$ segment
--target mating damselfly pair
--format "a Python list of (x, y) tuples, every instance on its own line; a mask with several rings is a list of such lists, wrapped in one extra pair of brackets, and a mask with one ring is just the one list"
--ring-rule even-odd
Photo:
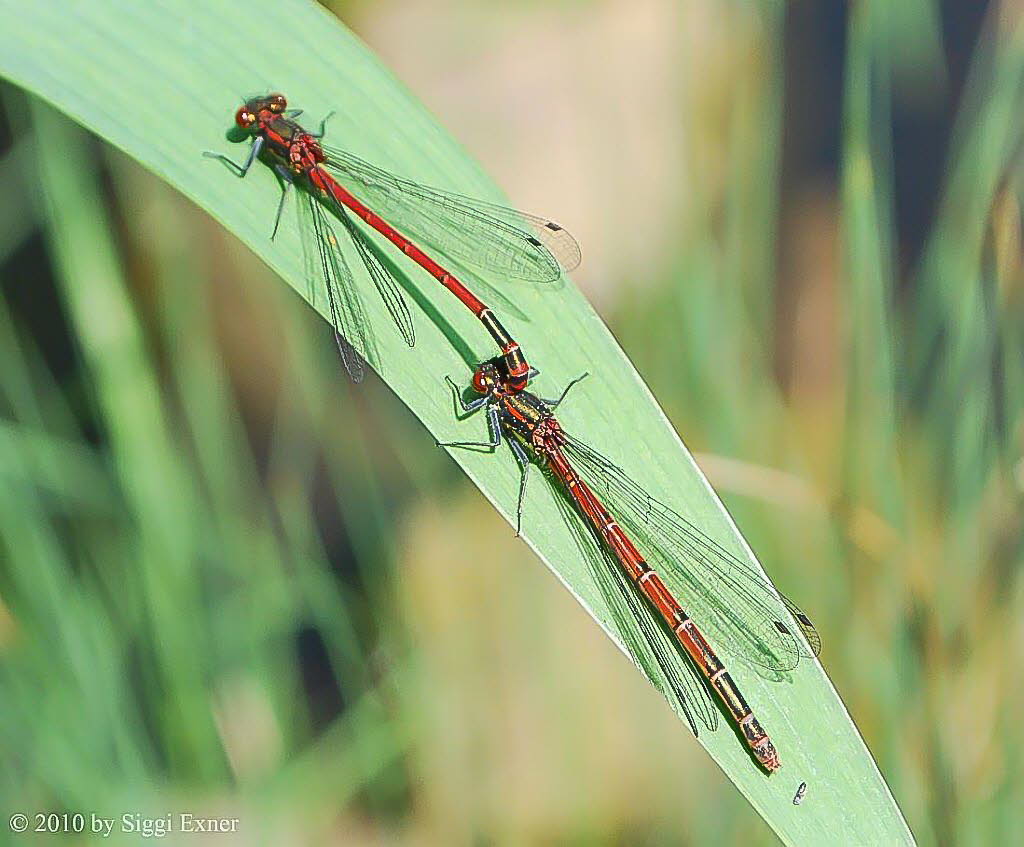
[(399, 282), (355, 217), (379, 233), (455, 295), (482, 323), (501, 354), (477, 367), (470, 382), (475, 398), (467, 401), (452, 380), (448, 380), (464, 412), (484, 411), (490, 436), (486, 441), (446, 442), (446, 447), (494, 450), (506, 441), (522, 473), (516, 519), (520, 526), (530, 467), (538, 464), (563, 495), (558, 502), (635, 659), (683, 713), (694, 731), (715, 728), (723, 712), (758, 762), (770, 774), (781, 766), (778, 752), (712, 643), (742, 662), (783, 675), (820, 650), (820, 639), (808, 618), (753, 567), (640, 486), (616, 464), (563, 430), (553, 412), (581, 377), (569, 384), (557, 399), (545, 400), (527, 388), (539, 373), (493, 312), (460, 280), (427, 252), (482, 268), (497, 276), (552, 283), (580, 263), (580, 247), (566, 230), (550, 220), (413, 182), (323, 143), (326, 118), (315, 133), (305, 130), (281, 93), (249, 99), (235, 114), (235, 123), (253, 142), (241, 164), (222, 154), (209, 152), (243, 178), (257, 158), (271, 167), (283, 184), (272, 233), (276, 233), (291, 187), (300, 189), (300, 230), (325, 292), (342, 360), (353, 379), (361, 380), (371, 335), (353, 275), (327, 213), (341, 223), (350, 244), (376, 288), (402, 338), (412, 347), (416, 331)]

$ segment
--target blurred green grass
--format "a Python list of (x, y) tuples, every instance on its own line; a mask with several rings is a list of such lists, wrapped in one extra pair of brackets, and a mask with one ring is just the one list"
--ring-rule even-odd
[[(5, 180), (42, 222), (72, 198), (83, 207), (77, 238), (47, 247), (62, 285), (59, 314), (72, 341), (71, 368), (48, 361), (35, 336), (0, 299), (1, 495), (0, 658), (0, 794), (30, 808), (162, 809), (172, 802), (261, 823), (262, 843), (494, 842), (751, 843), (772, 837), (580, 609), (515, 545), (504, 523), (461, 481), (408, 412), (375, 380), (355, 391), (344, 382), (324, 328), (254, 260), (181, 198), (122, 157), (83, 140), (74, 145), (49, 203), (33, 205), (29, 183)], [(832, 340), (838, 371), (821, 394), (779, 391), (772, 351), (786, 327), (765, 271), (773, 265), (777, 184), (762, 177), (779, 155), (778, 18), (759, 19), (768, 43), (750, 69), (750, 87), (732, 106), (724, 193), (694, 191), (705, 207), (660, 279), (609, 316), (618, 336), (705, 467), (781, 586), (811, 611), (825, 635), (827, 666), (921, 843), (1012, 843), (1024, 792), (1015, 762), (1021, 747), (1021, 580), (1022, 420), (1019, 123), (1022, 62), (1019, 26), (983, 45), (964, 101), (943, 204), (921, 265), (908, 274), (894, 264), (893, 190), (884, 132), (889, 97), (903, 65), (940, 63), (928, 26), (908, 33), (875, 4), (858, 6), (849, 34), (843, 135), (841, 330)], [(24, 150), (66, 130), (11, 95), (8, 114), (24, 135), (2, 166), (4, 174), (22, 174)], [(28, 215), (5, 229), (9, 256), (33, 228)], [(796, 345), (794, 358), (823, 355)]]

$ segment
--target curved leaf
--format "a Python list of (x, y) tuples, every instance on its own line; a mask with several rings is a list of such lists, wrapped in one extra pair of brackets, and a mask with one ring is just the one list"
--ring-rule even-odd
[[(200, 154), (209, 148), (241, 157), (245, 149), (229, 142), (226, 132), (242, 96), (273, 88), (284, 92), (310, 123), (335, 108), (329, 140), (401, 175), (484, 199), (502, 201), (501, 194), (452, 138), (354, 36), (321, 8), (300, 0), (185, 3), (97, 0), (87, 3), (5, 3), (7, 33), (0, 57), (0, 72), (127, 153), (200, 205), (245, 243), (301, 295), (307, 295), (301, 246), (295, 225), (284, 224), (275, 242), (269, 240), (279, 189), (273, 174), (260, 166), (243, 182)], [(537, 390), (549, 396), (584, 370), (601, 375), (580, 386), (559, 413), (566, 427), (621, 465), (637, 480), (728, 548), (750, 553), (726, 512), (604, 324), (573, 285), (539, 286), (488, 279), (474, 282), (543, 373)], [(845, 843), (909, 843), (911, 835), (844, 707), (820, 667), (809, 660), (776, 684), (738, 668), (733, 673), (780, 751), (784, 770), (770, 778), (757, 770), (740, 741), (727, 729), (701, 734), (701, 742), (769, 824), (788, 843), (832, 842), (840, 832)], [(466, 380), (472, 363), (495, 353), (477, 321), (427, 275), (395, 256), (414, 309), (418, 346), (408, 349), (363, 278), (364, 299), (378, 349), (380, 374), (439, 441), (483, 436), (483, 420), (457, 423), (443, 376)], [(621, 646), (622, 642), (551, 492), (534, 481), (524, 515), (524, 538)], [(457, 452), (455, 458), (506, 518), (514, 514), (519, 479), (516, 464), (504, 449), (494, 456)], [(802, 781), (809, 787), (802, 804), (792, 799)]]

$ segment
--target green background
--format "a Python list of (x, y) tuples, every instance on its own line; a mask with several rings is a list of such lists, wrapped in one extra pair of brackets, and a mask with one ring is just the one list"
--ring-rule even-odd
[[(4, 552), (0, 614), (4, 812), (50, 810), (240, 816), (245, 843), (521, 840), (745, 842), (771, 838), (628, 664), (458, 477), (416, 420), (375, 379), (355, 390), (344, 381), (325, 326), (246, 251), (153, 173), (208, 211), (293, 287), (307, 293), (295, 223), (268, 242), (277, 184), (262, 168), (241, 183), (199, 153), (206, 147), (242, 155), (224, 136), (241, 95), (273, 85), (314, 118), (338, 108), (330, 140), (404, 175), (501, 200), (482, 170), (363, 46), (322, 10), (303, 4), (103, 4), (11, 9), (3, 74), (55, 104), (123, 152), (98, 146), (51, 110), (8, 91), (6, 259), (2, 337)], [(782, 10), (772, 4), (723, 5), (748, 66), (701, 117), (724, 124), (721, 182), (690, 183), (679, 235), (620, 281), (610, 321), (673, 421), (708, 456), (704, 464), (778, 583), (812, 614), (827, 643), (824, 658), (921, 841), (992, 840), (1008, 835), (1015, 800), (1012, 674), (1020, 599), (1020, 275), (1017, 159), (1021, 58), (1016, 20), (991, 19), (962, 99), (938, 206), (916, 263), (899, 262), (887, 120), (894, 101), (943, 70), (937, 31), (879, 7), (854, 7), (846, 26), (838, 193), (830, 220), (838, 232), (834, 301), (770, 281), (785, 202), (775, 175), (784, 164)], [(583, 370), (598, 371), (559, 413), (564, 423), (718, 538), (730, 539), (731, 524), (606, 329), (571, 283), (547, 289), (483, 278), (478, 284), (542, 370), (546, 395)], [(784, 685), (736, 674), (783, 754), (784, 771), (767, 780), (727, 730), (700, 739), (778, 835), (795, 843), (899, 843), (907, 837), (899, 814), (827, 679), (809, 662)], [(484, 422), (456, 424), (441, 378), (490, 353), (478, 325), (423, 274), (395, 265), (406, 275), (418, 333), (416, 351), (405, 349), (372, 296), (366, 296), (385, 382), (438, 439), (477, 437)], [(525, 516), (525, 539), (600, 618), (607, 618), (550, 494), (536, 476)], [(517, 471), (505, 452), (493, 457), (456, 457), (501, 512), (513, 511)], [(828, 337), (800, 351), (801, 324), (835, 325), (842, 341), (817, 395), (801, 383), (801, 363), (831, 356)], [(54, 309), (39, 304), (32, 265), (19, 253), (38, 225), (57, 281)], [(583, 3), (560, 11), (580, 27), (602, 10)], [(579, 280), (607, 275), (585, 249)], [(918, 21), (937, 21), (928, 4), (914, 3)], [(790, 801), (801, 779), (810, 785), (801, 807)], [(617, 194), (616, 216), (629, 223), (629, 203)], [(786, 301), (804, 292), (810, 318)]]

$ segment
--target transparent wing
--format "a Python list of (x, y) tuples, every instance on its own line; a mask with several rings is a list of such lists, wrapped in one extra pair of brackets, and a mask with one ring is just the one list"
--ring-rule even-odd
[(612, 462), (569, 435), (564, 450), (579, 472), (627, 533), (634, 535), (642, 552), (695, 621), (713, 640), (717, 650), (776, 672), (792, 671), (801, 657), (819, 654), (821, 646), (820, 637), (808, 617), (750, 565), (702, 532), (691, 522), (651, 496)]
[(326, 293), (337, 346), (346, 369), (354, 382), (361, 382), (365, 374), (365, 360), (359, 350), (370, 351), (368, 329), (364, 311), (350, 270), (341, 252), (332, 227), (319, 203), (310, 195), (302, 193), (299, 213), (309, 220), (299, 221), (302, 233), (313, 232), (312, 238), (304, 236), (302, 241), (307, 278), (314, 304), (317, 290), (321, 285)]
[(673, 638), (669, 637), (660, 621), (644, 601), (605, 546), (562, 494), (560, 487), (556, 500), (605, 603), (611, 614), (618, 632), (636, 665), (669, 702), (673, 709), (688, 723), (695, 736), (701, 726), (713, 732), (717, 728), (719, 715), (705, 681)]
[(326, 167), (343, 185), (382, 217), (409, 237), (420, 240), (441, 253), (506, 276), (538, 282), (552, 282), (559, 279), (563, 271), (570, 271), (579, 265), (581, 258), (580, 246), (571, 235), (555, 222), (498, 205), (433, 188), (393, 175), (345, 151), (325, 147)]
[(339, 216), (347, 230), (367, 270), (391, 317), (407, 345), (411, 347), (415, 345), (415, 327), (407, 304), (397, 281), (392, 273), (380, 260), (365, 233), (356, 226), (347, 210), (339, 204), (334, 203), (335, 213)]

